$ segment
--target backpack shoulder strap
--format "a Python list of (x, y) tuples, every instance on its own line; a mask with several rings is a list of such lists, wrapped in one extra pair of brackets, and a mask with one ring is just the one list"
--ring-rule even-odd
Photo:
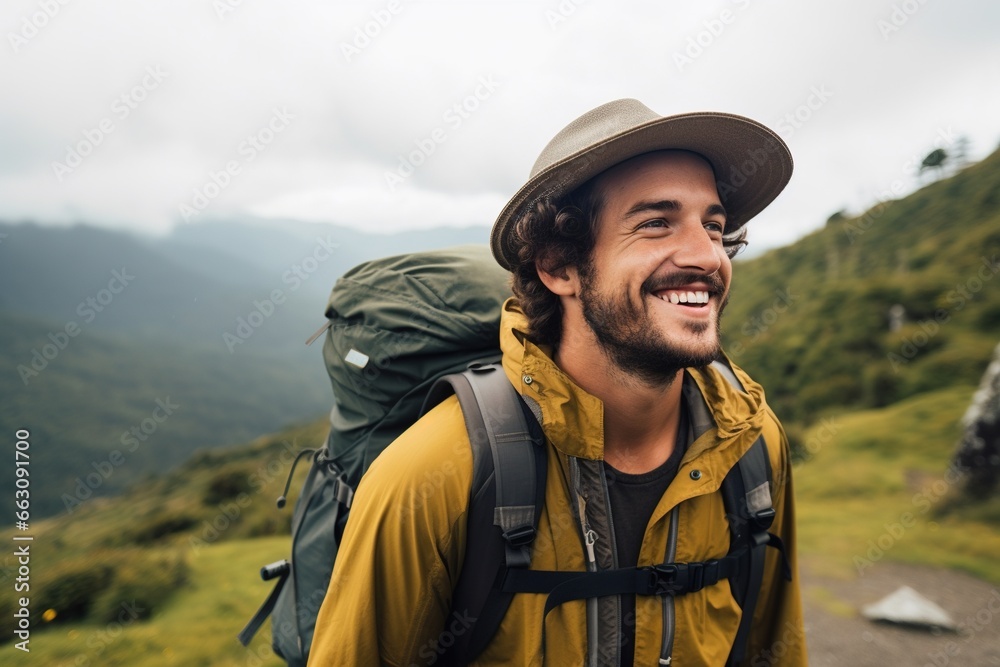
[[(641, 595), (677, 595), (696, 591), (728, 577), (733, 593), (744, 610), (727, 666), (738, 665), (745, 657), (753, 613), (762, 581), (766, 546), (773, 546), (784, 552), (780, 539), (768, 532), (775, 513), (771, 505), (769, 456), (763, 437), (759, 437), (726, 477), (721, 487), (731, 530), (730, 554), (717, 560), (595, 572), (530, 571), (530, 545), (544, 498), (546, 460), (543, 435), (532, 414), (496, 365), (491, 388), (483, 390), (484, 378), (491, 377), (480, 368), (444, 379), (453, 389), (433, 387), (431, 397), (438, 401), (453, 392), (459, 396), (473, 448), (475, 476), (468, 516), (468, 533), (465, 563), (453, 596), (452, 612), (468, 624), (470, 617), (478, 622), (457, 640), (441, 664), (463, 666), (479, 655), (493, 637), (515, 592), (546, 593), (545, 614), (566, 601), (626, 593)], [(507, 508), (524, 512), (519, 521), (503, 520)], [(730, 367), (723, 373), (736, 386), (741, 388)], [(531, 467), (528, 452), (533, 452), (535, 466)], [(536, 501), (529, 509), (530, 489)], [(531, 470), (536, 476), (531, 487)]]
[[(768, 533), (775, 514), (770, 493), (772, 473), (768, 451), (763, 436), (759, 436), (749, 449), (729, 472), (723, 482), (721, 490), (731, 534), (730, 554), (742, 550), (745, 554), (737, 570), (737, 575), (730, 579), (732, 593), (743, 611), (738, 630), (727, 665), (738, 665), (745, 657), (750, 627), (762, 583), (766, 548), (772, 541)], [(745, 390), (732, 369), (721, 360), (712, 364), (736, 389)]]
[(727, 665), (737, 665), (744, 659), (754, 612), (763, 578), (766, 548), (772, 541), (768, 531), (775, 515), (771, 502), (769, 482), (770, 465), (766, 446), (762, 437), (758, 437), (749, 450), (731, 470), (723, 481), (722, 492), (731, 534), (730, 553), (742, 551), (743, 555), (735, 577), (730, 580), (731, 589), (742, 610), (742, 614), (738, 630)]
[(474, 364), (463, 373), (442, 377), (431, 389), (425, 403), (425, 410), (454, 392), (460, 401), (473, 452), (473, 481), (470, 492), (464, 565), (453, 593), (452, 613), (467, 622), (475, 618), (473, 627), (459, 637), (444, 657), (444, 664), (466, 664), (480, 654), (492, 639), (510, 604), (514, 594), (499, 591), (508, 569), (529, 569), (531, 550), (544, 497), (547, 462), (541, 427), (510, 383), (499, 364)]

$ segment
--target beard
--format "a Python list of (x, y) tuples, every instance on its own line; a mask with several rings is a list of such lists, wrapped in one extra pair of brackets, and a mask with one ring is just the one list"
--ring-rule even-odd
[[(641, 287), (642, 300), (637, 306), (624, 291), (620, 296), (600, 293), (596, 287), (597, 277), (592, 265), (580, 269), (581, 288), (579, 296), (584, 317), (606, 356), (623, 375), (651, 386), (668, 386), (676, 379), (678, 371), (690, 367), (704, 366), (719, 358), (721, 351), (721, 315), (728, 301), (728, 293), (720, 305), (712, 334), (713, 339), (708, 345), (673, 341), (666, 337), (650, 314), (646, 297), (657, 291), (698, 282), (708, 283), (714, 296), (725, 293), (725, 286), (716, 274), (709, 276), (688, 272), (677, 273), (665, 278), (648, 278)], [(713, 325), (708, 322), (683, 322), (678, 325), (696, 337), (702, 337)]]

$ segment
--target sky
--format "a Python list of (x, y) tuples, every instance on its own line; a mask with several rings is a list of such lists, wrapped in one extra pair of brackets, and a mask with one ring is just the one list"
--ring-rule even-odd
[(860, 212), (881, 200), (910, 192), (921, 183), (916, 168), (924, 155), (939, 147), (954, 151), (960, 136), (967, 137), (969, 159), (983, 158), (1000, 144), (1000, 4), (989, 0), (846, 0), (822, 3), (785, 0), (718, 0), (694, 3), (593, 0), (404, 0), (342, 1), (180, 0), (155, 2), (54, 0), (8, 0), (0, 17), (0, 220), (62, 225), (80, 222), (150, 234), (218, 218), (253, 217), (332, 222), (383, 233), (448, 225), (489, 225), (526, 178), (541, 149), (564, 125), (593, 107), (623, 97), (635, 97), (661, 115), (715, 110), (749, 116), (771, 127), (790, 145), (796, 169), (784, 193), (749, 225), (751, 248), (783, 246), (822, 226), (834, 211)]

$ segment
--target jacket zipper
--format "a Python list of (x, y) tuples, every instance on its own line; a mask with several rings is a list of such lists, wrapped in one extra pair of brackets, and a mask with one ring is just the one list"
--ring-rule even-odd
[[(579, 523), (585, 548), (587, 561), (587, 571), (592, 572), (597, 570), (595, 547), (598, 535), (590, 526), (586, 510), (586, 497), (580, 493), (581, 478), (578, 459), (571, 457), (570, 462), (572, 484), (572, 494), (576, 497)], [(597, 641), (598, 633), (598, 609), (597, 598), (587, 598), (587, 609), (587, 667), (597, 667), (598, 661)]]
[[(665, 595), (662, 600), (662, 631), (661, 654), (658, 665), (665, 666), (671, 665), (675, 631), (674, 604), (674, 595)], [(669, 564), (675, 562), (676, 554), (678, 528), (679, 506), (675, 506), (671, 512), (668, 540), (664, 562)]]
[[(600, 476), (608, 521), (609, 531), (609, 539), (611, 540), (612, 566), (617, 569), (619, 565), (613, 515), (610, 500), (610, 493), (607, 484), (606, 472), (603, 464), (600, 469)], [(621, 596), (617, 596), (615, 604), (616, 611), (615, 618), (615, 634), (618, 639), (615, 645), (615, 656), (614, 665), (621, 665), (621, 635), (622, 621)], [(635, 640), (633, 634), (633, 645)]]

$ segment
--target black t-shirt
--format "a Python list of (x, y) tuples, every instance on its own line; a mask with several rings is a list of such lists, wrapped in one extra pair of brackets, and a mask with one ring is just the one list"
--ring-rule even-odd
[[(623, 568), (636, 566), (648, 522), (659, 501), (675, 477), (688, 443), (687, 412), (682, 401), (680, 421), (673, 451), (667, 461), (654, 470), (640, 474), (627, 474), (616, 470), (605, 462), (604, 467), (607, 478), (618, 560), (618, 567)], [(619, 641), (621, 642), (622, 666), (632, 667), (634, 658), (635, 616), (635, 595), (623, 595)]]

